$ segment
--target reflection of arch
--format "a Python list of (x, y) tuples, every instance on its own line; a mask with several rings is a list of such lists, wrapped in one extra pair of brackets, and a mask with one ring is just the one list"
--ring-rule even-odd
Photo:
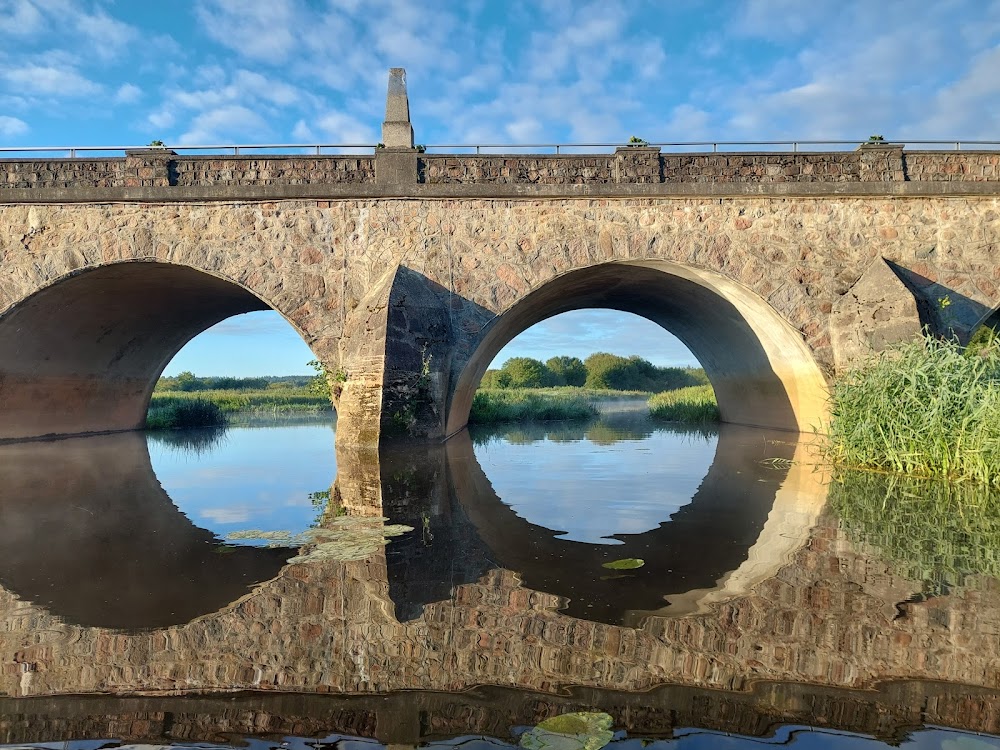
[(7, 310), (0, 319), (0, 440), (133, 429), (142, 426), (153, 385), (167, 363), (192, 338), (217, 322), (237, 314), (270, 308), (263, 300), (235, 283), (189, 267), (158, 262), (123, 262), (81, 271), (58, 280)]
[(255, 584), (274, 577), (294, 551), (243, 547), (223, 547), (210, 532), (195, 526), (173, 504), (154, 477), (144, 436), (135, 433), (48, 442), (33, 442), (0, 446), (0, 581), (5, 588), (71, 622), (91, 626), (131, 629), (161, 627), (185, 623), (199, 616), (220, 610), (245, 595)]
[[(748, 586), (773, 574), (807, 535), (823, 498), (805, 490), (784, 490), (790, 479), (787, 467), (772, 468), (760, 465), (762, 433), (723, 425), (713, 463), (694, 498), (659, 527), (641, 534), (613, 535), (622, 545), (597, 545), (555, 538), (552, 531), (525, 521), (499, 499), (475, 457), (468, 432), (458, 433), (447, 445), (450, 474), (455, 495), (498, 565), (520, 572), (525, 587), (569, 598), (567, 613), (585, 619), (617, 623), (631, 612), (660, 611), (664, 614), (685, 614), (707, 602), (746, 592)], [(642, 557), (647, 565), (620, 577), (601, 567), (605, 562), (628, 557)], [(780, 463), (797, 455), (795, 443), (771, 442), (766, 454)], [(664, 599), (677, 603), (677, 607), (664, 608)], [(796, 488), (801, 484), (800, 476), (792, 482)], [(776, 496), (782, 506), (776, 509)]]
[(566, 273), (530, 293), (494, 321), (459, 376), (448, 415), (447, 433), (456, 433), (466, 423), (476, 387), (490, 362), (505, 344), (530, 326), (559, 313), (589, 307), (614, 309), (639, 314), (671, 331), (689, 347), (708, 373), (716, 392), (724, 422), (808, 432), (822, 423), (825, 407), (825, 381), (800, 333), (754, 292), (717, 273), (668, 262), (652, 261), (608, 263)]

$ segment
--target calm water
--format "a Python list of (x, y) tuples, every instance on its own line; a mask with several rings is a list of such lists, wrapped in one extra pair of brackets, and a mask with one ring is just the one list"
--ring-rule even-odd
[(745, 748), (758, 744), (833, 747), (1000, 748), (1000, 606), (1000, 500), (993, 493), (864, 474), (828, 474), (792, 435), (741, 428), (689, 431), (663, 427), (635, 413), (608, 413), (595, 423), (477, 429), (439, 446), (395, 447), (364, 458), (334, 451), (334, 426), (325, 422), (147, 436), (136, 434), (0, 446), (0, 743), (90, 750), (123, 744), (224, 745), (355, 750), (385, 745), (538, 746), (534, 726), (547, 717), (582, 711), (610, 714), (611, 747)]

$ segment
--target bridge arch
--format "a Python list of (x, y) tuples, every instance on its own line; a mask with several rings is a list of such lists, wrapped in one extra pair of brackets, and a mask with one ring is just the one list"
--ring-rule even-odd
[(62, 276), (9, 308), (0, 318), (0, 440), (132, 430), (143, 426), (154, 383), (175, 354), (192, 338), (218, 322), (238, 314), (275, 307), (235, 281), (189, 266), (150, 260), (131, 260), (84, 268)]
[(485, 371), (498, 352), (519, 333), (552, 316), (581, 308), (605, 308), (635, 313), (657, 323), (678, 337), (701, 362), (716, 392), (723, 421), (745, 425), (808, 432), (821, 428), (826, 416), (827, 382), (801, 334), (756, 293), (720, 273), (663, 260), (631, 260), (604, 263), (566, 272), (533, 290), (488, 324), (474, 350), (457, 375), (448, 412), (446, 431), (451, 436), (467, 423), (474, 393)]

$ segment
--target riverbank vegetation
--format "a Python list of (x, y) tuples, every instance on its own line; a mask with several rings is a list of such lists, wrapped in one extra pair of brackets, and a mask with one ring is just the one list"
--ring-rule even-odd
[(835, 464), (915, 476), (977, 481), (1000, 487), (1000, 352), (995, 344), (966, 350), (957, 343), (928, 338), (888, 350), (834, 383), (831, 394), (831, 421), (829, 427), (828, 458)]
[(150, 430), (214, 427), (225, 425), (227, 421), (225, 414), (218, 404), (203, 398), (173, 398), (168, 397), (156, 399), (152, 402), (147, 413), (146, 428)]
[(702, 424), (720, 421), (720, 415), (714, 391), (711, 386), (706, 384), (686, 387), (653, 395), (648, 402), (650, 415), (657, 419), (694, 424)]
[(636, 391), (650, 393), (709, 383), (702, 368), (676, 367), (659, 367), (638, 356), (625, 357), (598, 351), (584, 360), (574, 357), (563, 356), (551, 358), (545, 362), (527, 357), (508, 358), (501, 368), (488, 370), (481, 381), (480, 388), (489, 390), (561, 387), (582, 388), (593, 390)]
[(325, 376), (279, 376), (244, 378), (224, 377), (199, 377), (187, 371), (174, 377), (161, 378), (154, 389), (147, 416), (147, 429), (193, 428), (225, 424), (233, 418), (273, 417), (284, 416), (333, 414)]
[(580, 420), (596, 417), (598, 413), (594, 396), (568, 392), (564, 389), (504, 389), (486, 390), (480, 389), (474, 397), (469, 419), (470, 424), (487, 424), (503, 422), (522, 421)]
[(647, 400), (651, 394), (699, 386), (711, 390), (704, 372), (699, 368), (677, 367), (659, 367), (637, 356), (626, 357), (600, 352), (591, 355), (584, 360), (567, 356), (553, 357), (545, 362), (527, 357), (509, 358), (501, 368), (486, 371), (474, 400), (469, 423), (482, 424), (518, 421), (537, 421), (583, 419), (595, 416), (599, 410), (599, 404), (627, 400)]

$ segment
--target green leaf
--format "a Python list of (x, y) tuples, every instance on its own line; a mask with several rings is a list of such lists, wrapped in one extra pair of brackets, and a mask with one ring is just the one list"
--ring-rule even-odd
[(644, 566), (644, 560), (636, 558), (625, 558), (602, 564), (602, 567), (613, 570), (630, 570), (639, 568)]

